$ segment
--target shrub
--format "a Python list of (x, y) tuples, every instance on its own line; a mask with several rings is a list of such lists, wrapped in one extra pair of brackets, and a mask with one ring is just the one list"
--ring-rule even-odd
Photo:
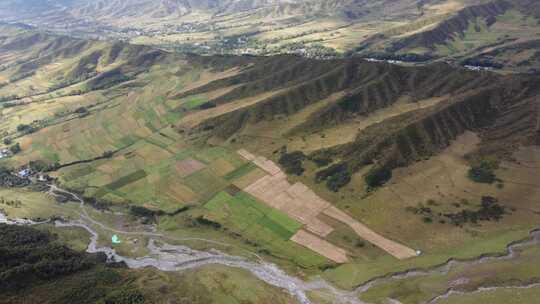
[(36, 131), (36, 128), (30, 125), (24, 124), (19, 124), (17, 127), (17, 131), (23, 133), (28, 134), (32, 133)]
[(278, 162), (283, 166), (287, 174), (292, 174), (300, 176), (304, 173), (305, 169), (303, 167), (303, 162), (306, 157), (303, 152), (299, 151), (294, 151), (296, 152), (286, 153), (282, 154)]
[(162, 211), (156, 211), (140, 206), (132, 205), (134, 206), (130, 206), (130, 213), (135, 216), (140, 217), (153, 218), (153, 217), (162, 215), (165, 213)]
[(104, 153), (103, 151), (102, 158), (112, 158), (110, 157), (114, 156), (114, 152), (112, 151), (105, 151)]
[(430, 217), (423, 217), (423, 221), (424, 223), (428, 223), (428, 224), (433, 222), (433, 219)]
[(385, 167), (374, 167), (367, 173), (365, 177), (365, 181), (368, 187), (372, 189), (380, 187), (389, 181), (392, 177), (392, 171), (389, 169)]
[(331, 166), (326, 169), (317, 172), (316, 177), (316, 182), (326, 181), (327, 188), (332, 191), (337, 192), (341, 188), (346, 185), (351, 181), (351, 173), (348, 167), (345, 163), (336, 164)]
[(40, 172), (47, 171), (49, 170), (50, 165), (45, 162), (41, 160), (36, 160), (34, 161), (30, 161), (29, 163), (29, 167), (34, 171)]
[(22, 151), (22, 150), (19, 143), (17, 143), (10, 147), (10, 149), (11, 153), (16, 154)]
[(351, 180), (351, 176), (350, 172), (346, 171), (341, 171), (329, 177), (326, 182), (327, 188), (335, 192), (338, 192), (340, 188), (341, 188), (347, 185)]
[(319, 154), (319, 155), (314, 156), (310, 156), (310, 158), (309, 159), (314, 162), (319, 167), (325, 167), (332, 163), (333, 161), (330, 155)]
[(477, 165), (473, 165), (470, 169), (468, 173), (469, 178), (475, 182), (479, 183), (483, 183), (492, 184), (497, 180), (497, 178), (494, 171), (498, 168), (498, 163), (484, 160)]
[(211, 220), (203, 216), (200, 216), (196, 218), (196, 222), (201, 225), (203, 226), (207, 226), (211, 227), (215, 229), (219, 229), (223, 226), (219, 223)]
[(73, 112), (79, 114), (84, 114), (88, 113), (88, 111), (86, 107), (80, 107), (78, 108)]

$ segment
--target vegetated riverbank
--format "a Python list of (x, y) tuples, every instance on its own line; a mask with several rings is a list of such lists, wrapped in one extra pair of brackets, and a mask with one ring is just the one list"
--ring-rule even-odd
[[(275, 265), (261, 260), (251, 260), (245, 257), (229, 255), (215, 249), (207, 251), (194, 250), (188, 247), (170, 244), (176, 241), (184, 241), (188, 239), (176, 239), (167, 237), (160, 233), (144, 231), (123, 231), (112, 228), (103, 223), (93, 219), (86, 209), (82, 198), (76, 194), (50, 184), (48, 194), (57, 195), (62, 193), (71, 197), (80, 204), (80, 219), (76, 221), (55, 220), (54, 225), (59, 228), (75, 227), (84, 229), (89, 233), (90, 239), (87, 252), (105, 254), (109, 261), (123, 263), (130, 268), (137, 269), (152, 267), (162, 271), (173, 272), (199, 268), (208, 265), (220, 265), (247, 270), (260, 280), (272, 286), (285, 290), (301, 303), (312, 303), (305, 293), (315, 291), (324, 291), (330, 294), (341, 303), (365, 303), (358, 297), (371, 288), (390, 281), (437, 274), (447, 275), (454, 266), (461, 265), (473, 265), (489, 261), (513, 259), (517, 255), (516, 250), (523, 247), (540, 244), (540, 230), (531, 231), (531, 237), (524, 240), (514, 242), (508, 245), (506, 254), (486, 254), (473, 259), (463, 260), (451, 259), (443, 264), (425, 269), (413, 269), (376, 278), (360, 286), (353, 291), (347, 291), (339, 290), (329, 283), (321, 279), (307, 282), (289, 275)], [(149, 255), (135, 258), (127, 257), (117, 253), (112, 247), (98, 247), (99, 234), (93, 227), (106, 231), (134, 236), (138, 235), (149, 237), (148, 248)], [(0, 223), (15, 225), (38, 225), (51, 222), (49, 221), (36, 222), (26, 219), (9, 219), (0, 213)], [(199, 239), (203, 241), (222, 246), (229, 245), (211, 240)], [(448, 288), (446, 296), (460, 292)], [(435, 297), (432, 301), (437, 301)]]
[[(169, 244), (164, 240), (169, 239), (173, 241), (185, 241), (186, 239), (177, 240), (168, 238), (159, 233), (123, 231), (113, 229), (91, 217), (84, 207), (84, 200), (76, 194), (60, 188), (54, 185), (50, 185), (49, 193), (53, 195), (60, 192), (70, 195), (80, 203), (81, 211), (79, 220), (71, 221), (55, 220), (54, 225), (59, 228), (75, 227), (85, 229), (90, 235), (90, 240), (86, 252), (91, 253), (100, 253), (105, 254), (109, 262), (122, 263), (132, 269), (139, 269), (147, 267), (153, 267), (159, 270), (168, 272), (192, 269), (214, 264), (243, 269), (251, 272), (254, 276), (272, 286), (283, 289), (293, 296), (302, 304), (312, 304), (305, 292), (317, 290), (325, 290), (329, 292), (341, 303), (362, 304), (352, 292), (342, 291), (323, 280), (317, 280), (310, 282), (306, 282), (287, 274), (276, 265), (262, 261), (252, 261), (247, 258), (228, 255), (218, 250), (201, 251), (192, 249), (188, 247)], [(91, 225), (95, 225), (104, 230), (117, 233), (135, 235), (142, 235), (150, 237), (147, 249), (151, 253), (144, 257), (132, 258), (120, 255), (111, 247), (98, 245), (99, 234)], [(4, 215), (0, 213), (0, 223), (12, 225), (40, 225), (48, 222), (37, 222), (26, 219), (9, 219)], [(228, 245), (210, 240), (199, 240), (222, 245)]]

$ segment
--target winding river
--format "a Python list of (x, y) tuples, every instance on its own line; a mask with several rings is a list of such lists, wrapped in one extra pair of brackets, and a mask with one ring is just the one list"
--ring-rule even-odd
[[(274, 264), (266, 262), (261, 259), (253, 261), (244, 257), (232, 256), (215, 249), (204, 251), (195, 250), (185, 246), (168, 244), (166, 240), (175, 241), (197, 240), (224, 246), (229, 246), (229, 244), (206, 239), (194, 238), (175, 239), (156, 232), (138, 232), (118, 230), (107, 226), (91, 217), (84, 206), (84, 201), (78, 195), (51, 184), (49, 194), (63, 193), (71, 196), (80, 203), (80, 219), (76, 221), (55, 221), (54, 225), (59, 228), (66, 227), (75, 227), (85, 229), (90, 235), (90, 240), (87, 249), (87, 253), (102, 253), (106, 255), (109, 261), (124, 262), (129, 268), (136, 269), (151, 267), (164, 271), (172, 272), (198, 268), (207, 265), (217, 264), (246, 270), (250, 272), (256, 277), (270, 285), (285, 290), (302, 304), (312, 304), (306, 293), (310, 291), (325, 291), (339, 303), (348, 304), (367, 304), (358, 299), (360, 295), (376, 285), (387, 283), (391, 281), (436, 274), (448, 274), (454, 266), (463, 264), (472, 265), (494, 260), (503, 260), (512, 259), (517, 256), (517, 249), (540, 244), (540, 230), (532, 231), (530, 238), (508, 245), (506, 254), (494, 256), (484, 256), (469, 260), (458, 260), (452, 259), (441, 265), (425, 270), (411, 270), (374, 279), (360, 286), (353, 291), (345, 291), (338, 289), (323, 279), (306, 282), (298, 278), (291, 276)], [(148, 236), (149, 240), (147, 247), (150, 253), (146, 256), (135, 258), (119, 255), (112, 247), (98, 247), (99, 234), (92, 228), (92, 224), (111, 232), (130, 235)], [(40, 222), (24, 219), (8, 219), (4, 214), (0, 213), (0, 223), (12, 225), (37, 225), (50, 222), (48, 221)], [(429, 303), (433, 304), (454, 294), (464, 294), (466, 293), (450, 289), (446, 293), (432, 299)], [(488, 291), (500, 288), (532, 288), (540, 284), (532, 284), (527, 286), (482, 288), (471, 293)]]
[[(189, 247), (169, 244), (165, 240), (181, 241), (196, 240), (224, 246), (230, 246), (228, 244), (211, 240), (196, 238), (186, 238), (180, 239), (168, 237), (160, 233), (123, 231), (112, 228), (92, 218), (84, 207), (84, 201), (76, 194), (60, 188), (54, 185), (50, 185), (49, 194), (54, 195), (60, 192), (69, 195), (80, 203), (80, 219), (76, 221), (55, 221), (54, 226), (61, 228), (82, 228), (90, 234), (90, 241), (86, 251), (90, 253), (102, 253), (106, 255), (109, 261), (124, 262), (130, 269), (138, 269), (148, 267), (153, 267), (162, 271), (179, 271), (198, 268), (207, 265), (217, 264), (246, 270), (251, 272), (254, 276), (272, 286), (285, 290), (302, 304), (312, 304), (306, 293), (310, 291), (319, 290), (325, 290), (341, 303), (348, 304), (366, 304), (357, 298), (355, 292), (342, 291), (322, 279), (306, 282), (298, 278), (291, 276), (274, 264), (266, 262), (261, 259), (257, 262), (243, 257), (228, 255), (216, 249), (205, 251), (194, 250)], [(133, 258), (120, 255), (111, 247), (98, 247), (99, 234), (91, 227), (95, 225), (102, 229), (119, 234), (145, 236), (150, 237), (147, 247), (150, 254), (143, 257)], [(15, 225), (36, 225), (50, 222), (40, 222), (24, 219), (9, 219), (4, 215), (0, 213), (0, 223)]]

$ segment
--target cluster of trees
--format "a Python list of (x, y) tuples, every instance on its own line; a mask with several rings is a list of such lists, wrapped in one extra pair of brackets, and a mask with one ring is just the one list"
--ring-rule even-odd
[(346, 163), (338, 163), (316, 173), (316, 181), (319, 182), (325, 181), (328, 189), (334, 192), (337, 192), (351, 181), (352, 175)]
[[(433, 210), (432, 208), (439, 205), (435, 201), (429, 200), (427, 206), (421, 203), (416, 207), (407, 207), (406, 211), (419, 215), (420, 215), (425, 223), (432, 223), (436, 218), (441, 223), (445, 223), (448, 221), (457, 226), (461, 227), (465, 224), (469, 223), (476, 224), (483, 221), (499, 221), (507, 212), (506, 208), (500, 204), (496, 198), (489, 196), (482, 196), (480, 206), (477, 210), (463, 209), (459, 211), (450, 213), (443, 213)], [(463, 205), (469, 205), (468, 201), (465, 200), (460, 203), (452, 204), (459, 209)]]
[(59, 163), (48, 163), (42, 160), (32, 160), (34, 161), (30, 161), (28, 165), (31, 170), (35, 172), (45, 172), (54, 171), (58, 169), (59, 165)]
[(481, 205), (480, 209), (475, 211), (469, 210), (463, 210), (459, 212), (455, 213), (444, 214), (445, 217), (449, 218), (454, 225), (458, 226), (462, 226), (463, 224), (470, 223), (476, 224), (481, 221), (490, 221), (494, 220), (497, 221), (501, 219), (506, 212), (506, 208), (498, 203), (498, 201), (496, 198), (489, 196), (484, 196), (481, 200)]
[[(319, 182), (325, 181), (328, 189), (332, 191), (337, 192), (343, 187), (350, 183), (352, 179), (352, 171), (346, 163), (339, 163), (329, 166), (329, 167), (319, 171), (316, 175), (316, 181)], [(386, 184), (392, 177), (392, 170), (384, 166), (375, 165), (364, 177), (368, 192), (371, 191)], [(328, 164), (333, 160), (323, 157), (318, 160), (321, 165)]]
[[(7, 95), (9, 96), (4, 96), (0, 97), (0, 103), (2, 103), (13, 100), (19, 99), (19, 96), (15, 95)], [(5, 107), (5, 103), (3, 106)]]
[(154, 222), (157, 216), (161, 216), (165, 214), (163, 211), (159, 210), (153, 210), (140, 206), (135, 205), (131, 205), (129, 210), (132, 215), (136, 217), (142, 218), (144, 223), (149, 223)]
[(290, 153), (285, 152), (281, 154), (278, 163), (284, 168), (286, 173), (295, 175), (300, 176), (304, 173), (305, 170), (303, 166), (303, 163), (306, 158), (306, 156), (303, 152), (299, 151), (295, 151)]
[(23, 124), (19, 124), (17, 127), (17, 131), (22, 133), (25, 134), (30, 134), (36, 132), (38, 128), (37, 127), (33, 125)]
[(309, 158), (309, 160), (313, 161), (318, 167), (325, 167), (331, 164), (333, 161), (331, 156), (323, 152), (324, 153), (318, 153), (314, 155), (310, 155)]
[(22, 148), (21, 148), (19, 143), (14, 143), (16, 144), (12, 145), (9, 149), (12, 154), (17, 154), (22, 151)]
[(479, 163), (471, 166), (468, 173), (469, 178), (475, 182), (479, 183), (483, 183), (492, 184), (498, 180), (495, 173), (495, 170), (498, 169), (498, 162), (494, 161), (483, 160)]
[(49, 234), (27, 227), (21, 227), (5, 225), (0, 225), (0, 291), (7, 291), (29, 287), (40, 281), (54, 279), (54, 278), (90, 268), (95, 264), (95, 260), (90, 259), (89, 257), (71, 250), (66, 247), (53, 242)]
[[(131, 275), (127, 275), (105, 264), (106, 258), (103, 254), (90, 254), (75, 251), (59, 243), (56, 237), (52, 234), (29, 227), (21, 226), (12, 226), (0, 224), (0, 292), (15, 303), (40, 301), (44, 295), (48, 302), (62, 304), (75, 303), (88, 304), (92, 303), (107, 304), (143, 304), (148, 301), (135, 286)], [(53, 281), (55, 286), (64, 286), (64, 288), (50, 288)]]
[(0, 167), (0, 187), (24, 187), (29, 185), (30, 181), (26, 178), (21, 178), (13, 174), (12, 174), (11, 170), (8, 169), (3, 167)]
[(88, 114), (88, 109), (85, 107), (80, 107), (76, 109), (75, 108), (74, 113), (82, 115), (84, 115)]
[(5, 205), (10, 207), (19, 208), (23, 205), (21, 201), (19, 200), (10, 200), (6, 199), (3, 197), (0, 198), (0, 203), (1, 205)]
[(392, 177), (392, 170), (383, 166), (375, 166), (368, 172), (364, 178), (368, 189), (374, 189), (382, 186), (388, 182)]
[(208, 217), (200, 216), (196, 218), (195, 219), (195, 223), (199, 225), (204, 226), (210, 227), (217, 230), (222, 228), (222, 225), (219, 223), (207, 218)]

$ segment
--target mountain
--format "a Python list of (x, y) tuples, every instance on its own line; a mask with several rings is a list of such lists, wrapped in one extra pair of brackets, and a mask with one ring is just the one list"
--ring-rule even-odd
[(368, 37), (387, 28), (399, 26), (420, 19), (441, 18), (445, 15), (476, 1), (457, 2), (451, 5), (442, 5), (437, 1), (421, 1), (411, 0), (389, 1), (382, 0), (372, 1), (337, 0), (328, 1), (314, 0), (207, 0), (203, 1), (179, 0), (163, 0), (159, 1), (137, 0), (93, 1), (80, 0), (64, 1), (51, 1), (37, 0), (32, 2), (12, 0), (0, 4), (0, 18), (5, 21), (26, 23), (59, 32), (86, 37), (108, 37), (124, 39), (143, 44), (153, 44), (171, 48), (186, 48), (200, 52), (210, 49), (213, 53), (226, 52), (272, 53), (298, 51), (303, 48), (294, 45), (302, 40), (308, 49), (325, 49), (343, 51), (351, 50)]
[[(233, 303), (292, 303), (294, 297), (310, 303), (347, 303), (352, 298), (371, 303), (385, 302), (390, 298), (405, 303), (428, 302), (453, 290), (459, 299), (479, 296), (477, 290), (517, 292), (513, 288), (535, 291), (538, 274), (537, 239), (527, 240), (538, 224), (540, 137), (540, 77), (532, 73), (503, 73), (437, 61), (420, 64), (392, 64), (381, 58), (356, 56), (320, 59), (290, 54), (267, 56), (183, 53), (124, 41), (80, 38), (28, 26), (4, 24), (0, 26), (0, 212), (14, 218), (60, 218), (86, 224), (98, 234), (99, 246), (112, 246), (119, 255), (135, 258), (147, 257), (155, 245), (164, 246), (161, 252), (181, 273), (144, 269), (140, 271), (118, 270), (135, 290), (159, 303), (172, 303), (183, 297), (194, 303), (217, 303), (225, 297)], [(449, 34), (454, 44), (475, 34), (488, 35), (486, 19), (496, 15), (492, 28), (518, 21), (533, 24), (516, 5), (525, 8), (532, 2), (507, 3), (502, 1), (471, 6), (412, 37), (402, 37), (404, 56), (425, 43), (427, 52), (434, 52)], [(511, 60), (516, 67), (534, 68), (534, 50), (538, 39), (528, 38), (477, 53), (468, 60)], [(87, 232), (69, 228), (63, 237), (83, 250), (88, 241)], [(239, 262), (239, 256), (261, 266), (251, 273), (273, 287), (229, 265), (253, 265)], [(53, 282), (40, 281), (33, 293), (39, 299)], [(221, 259), (193, 256), (190, 247), (217, 256)], [(44, 8), (42, 20), (54, 20), (55, 8)], [(58, 285), (71, 280), (77, 269), (58, 277)], [(86, 9), (114, 12), (107, 4)], [(373, 40), (374, 48), (385, 45), (384, 40)], [(48, 223), (42, 229), (64, 231)], [(109, 243), (114, 234), (122, 243)], [(171, 14), (194, 14), (174, 9)], [(101, 263), (86, 271), (104, 269)], [(478, 33), (472, 24), (473, 18), (480, 28)], [(94, 282), (94, 272), (89, 272), (90, 283)], [(295, 278), (282, 281), (286, 273)]]
[(499, 55), (504, 53), (504, 49), (511, 48), (518, 49), (524, 56), (523, 61), (530, 59), (525, 53), (536, 51), (533, 42), (538, 34), (538, 26), (539, 20), (537, 4), (527, 1), (503, 1), (492, 1), (464, 8), (444, 19), (427, 26), (422, 30), (408, 34), (404, 31), (391, 31), (374, 36), (363, 42), (359, 49), (364, 53), (375, 52), (387, 53), (397, 57), (401, 55), (411, 54), (426, 58), (441, 58), (461, 61), (465, 64), (499, 68), (506, 66), (524, 72), (528, 69), (534, 70), (539, 66), (516, 63), (512, 63), (512, 56), (495, 58), (490, 58), (489, 53), (501, 49)]
[[(526, 66), (525, 61), (536, 62), (533, 57), (523, 58), (523, 62), (513, 62), (504, 49), (510, 47), (517, 48), (524, 54), (533, 52), (537, 49), (530, 43), (539, 33), (537, 3), (529, 0), (512, 1), (502, 0), (419, 1), (415, 0), (386, 1), (320, 0), (207, 0), (203, 1), (177, 0), (148, 1), (142, 0), (88, 1), (84, 0), (54, 1), (35, 0), (30, 2), (11, 0), (0, 3), (0, 20), (29, 24), (55, 32), (89, 38), (106, 38), (119, 39), (138, 44), (153, 45), (168, 49), (207, 54), (218, 54), (222, 53), (267, 55), (293, 53), (315, 58), (325, 58), (353, 54), (373, 59), (405, 61), (415, 63), (419, 62), (450, 61), (465, 65), (486, 68), (502, 68), (508, 71), (533, 73), (540, 67), (535, 64)], [(488, 54), (500, 48), (501, 52), (495, 57)]]

